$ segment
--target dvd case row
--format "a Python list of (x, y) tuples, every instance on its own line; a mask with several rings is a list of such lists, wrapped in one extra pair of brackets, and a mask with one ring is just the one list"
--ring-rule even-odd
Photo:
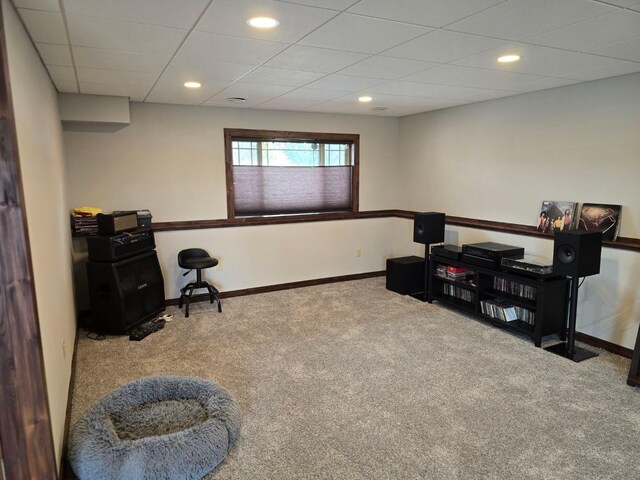
[(482, 313), (488, 316), (502, 321), (509, 322), (517, 320), (523, 321), (531, 325), (533, 325), (535, 321), (535, 313), (525, 308), (510, 304), (507, 300), (499, 299), (493, 300), (482, 300), (480, 303)]
[(496, 290), (518, 296), (530, 300), (535, 301), (536, 299), (537, 290), (535, 286), (525, 285), (518, 282), (503, 278), (494, 277), (493, 288)]

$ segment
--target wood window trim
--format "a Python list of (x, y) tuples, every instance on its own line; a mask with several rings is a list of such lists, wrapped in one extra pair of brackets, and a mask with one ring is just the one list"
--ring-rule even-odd
[[(359, 155), (360, 151), (359, 140), (359, 134), (354, 134), (286, 131), (243, 129), (224, 128), (225, 170), (227, 213), (227, 218), (233, 220), (237, 218), (235, 212), (233, 182), (233, 159), (232, 144), (233, 138), (239, 137), (257, 139), (263, 141), (294, 140), (305, 140), (317, 142), (343, 142), (352, 144), (353, 152), (352, 188), (351, 192), (352, 200), (352, 208), (347, 213), (359, 213)], [(330, 219), (335, 217), (336, 213), (310, 213), (286, 215), (290, 217), (312, 215), (319, 220), (325, 218)]]

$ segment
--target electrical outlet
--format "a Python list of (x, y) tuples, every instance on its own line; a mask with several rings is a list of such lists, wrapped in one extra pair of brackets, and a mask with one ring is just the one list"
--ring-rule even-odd
[(66, 341), (64, 340), (62, 340), (62, 349), (63, 359), (66, 359)]
[(361, 249), (359, 248), (357, 248), (355, 252), (355, 256), (357, 257), (361, 257)]
[(224, 268), (224, 262), (221, 260), (220, 259), (217, 266), (217, 270), (220, 271), (222, 271)]

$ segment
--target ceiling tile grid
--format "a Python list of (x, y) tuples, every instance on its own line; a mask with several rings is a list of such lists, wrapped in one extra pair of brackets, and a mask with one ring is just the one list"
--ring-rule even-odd
[[(383, 0), (87, 0), (12, 0), (58, 91), (127, 96), (133, 101), (390, 116), (399, 116), (620, 75), (640, 72), (640, 0), (405, 0), (398, 2)], [(277, 17), (279, 24), (274, 30), (253, 29), (246, 21), (253, 16)], [(498, 56), (518, 53), (520, 61), (508, 64), (497, 63)], [(189, 90), (182, 85), (187, 81), (201, 82), (201, 89)], [(358, 103), (360, 94), (375, 97), (371, 103)], [(229, 97), (246, 98), (242, 104), (228, 102)]]

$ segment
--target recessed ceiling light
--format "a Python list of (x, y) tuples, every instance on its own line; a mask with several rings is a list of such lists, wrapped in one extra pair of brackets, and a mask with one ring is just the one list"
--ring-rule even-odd
[(498, 62), (503, 63), (510, 63), (518, 61), (521, 57), (519, 55), (515, 54), (511, 54), (507, 55), (501, 56), (497, 59)]
[(370, 102), (374, 99), (370, 96), (362, 96), (358, 98), (358, 101), (364, 103)]
[(247, 24), (255, 28), (259, 28), (264, 29), (274, 28), (279, 25), (279, 21), (273, 18), (267, 17), (255, 17), (247, 20)]
[(191, 89), (196, 89), (201, 87), (201, 83), (193, 81), (189, 81), (184, 83), (184, 86)]
[(246, 101), (246, 99), (241, 97), (229, 97), (231, 98), (227, 98), (226, 100), (231, 102), (234, 103), (245, 103)]

